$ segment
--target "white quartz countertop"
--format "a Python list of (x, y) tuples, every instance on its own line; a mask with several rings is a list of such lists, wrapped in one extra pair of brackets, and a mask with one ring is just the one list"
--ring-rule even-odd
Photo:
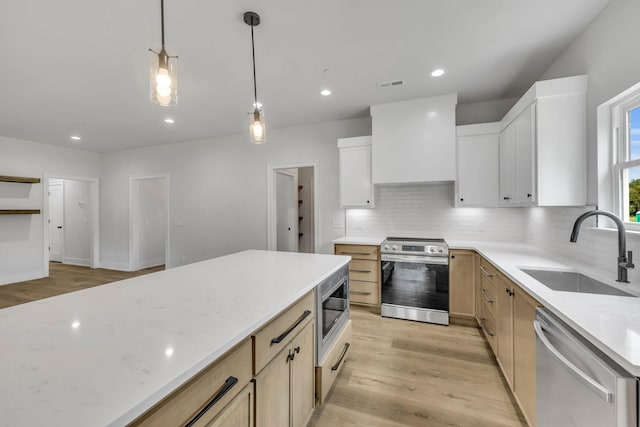
[(622, 284), (615, 282), (615, 278), (593, 269), (590, 265), (550, 254), (534, 246), (515, 243), (447, 240), (449, 247), (453, 249), (471, 249), (475, 250), (552, 312), (568, 324), (604, 353), (632, 374), (640, 377), (640, 298), (578, 293), (552, 290), (519, 269), (522, 268), (536, 268), (566, 271), (577, 271), (614, 287), (635, 295), (640, 295), (640, 284)]
[(332, 241), (332, 243), (337, 244), (344, 244), (365, 245), (375, 245), (380, 246), (386, 239), (386, 237), (355, 237), (345, 236)]
[(120, 426), (132, 421), (195, 374), (229, 350), (349, 261), (350, 257), (276, 252), (251, 250), (55, 297), (0, 310), (0, 427), (48, 425), (59, 426)]

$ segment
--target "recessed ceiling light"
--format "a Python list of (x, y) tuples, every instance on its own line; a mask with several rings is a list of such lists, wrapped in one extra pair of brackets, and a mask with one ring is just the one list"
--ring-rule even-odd
[(319, 93), (324, 96), (328, 96), (332, 94), (332, 91), (328, 89), (324, 89)]
[(175, 123), (174, 119), (168, 118), (164, 119), (164, 122), (170, 124), (171, 124)]
[(442, 69), (435, 69), (431, 74), (432, 77), (439, 77), (445, 74), (445, 71)]
[(75, 141), (77, 141), (81, 140), (81, 137), (79, 136), (74, 136), (76, 135), (72, 136), (69, 138)]

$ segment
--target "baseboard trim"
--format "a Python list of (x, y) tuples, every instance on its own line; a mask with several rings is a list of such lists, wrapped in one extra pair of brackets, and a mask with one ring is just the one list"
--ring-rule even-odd
[(128, 263), (119, 262), (101, 261), (100, 263), (100, 267), (98, 268), (113, 270), (124, 271), (128, 272), (131, 271), (129, 267)]
[(22, 273), (5, 276), (4, 277), (0, 276), (0, 286), (20, 282), (38, 279), (42, 278), (47, 277), (43, 269), (36, 272)]
[(138, 267), (134, 270), (140, 270), (152, 267), (160, 266), (165, 264), (165, 259), (163, 258), (158, 258), (154, 259), (146, 260), (140, 262), (136, 267)]
[(63, 257), (63, 259), (62, 263), (64, 264), (75, 265), (80, 266), (91, 267), (91, 260), (89, 259), (78, 258), (68, 257)]

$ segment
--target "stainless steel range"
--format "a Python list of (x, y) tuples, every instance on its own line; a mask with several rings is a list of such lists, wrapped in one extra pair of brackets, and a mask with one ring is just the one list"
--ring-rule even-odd
[(449, 321), (449, 255), (447, 243), (441, 239), (405, 238), (389, 237), (383, 242), (381, 249), (382, 271), (382, 297), (381, 312), (382, 316), (448, 325)]

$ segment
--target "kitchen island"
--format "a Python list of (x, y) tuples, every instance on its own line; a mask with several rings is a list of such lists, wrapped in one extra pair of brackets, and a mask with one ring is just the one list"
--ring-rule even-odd
[(0, 341), (2, 345), (0, 356), (0, 426), (62, 425), (67, 426), (122, 426), (134, 420), (173, 392), (195, 375), (224, 355), (348, 262), (350, 257), (273, 252), (251, 250), (55, 297), (0, 310)]

